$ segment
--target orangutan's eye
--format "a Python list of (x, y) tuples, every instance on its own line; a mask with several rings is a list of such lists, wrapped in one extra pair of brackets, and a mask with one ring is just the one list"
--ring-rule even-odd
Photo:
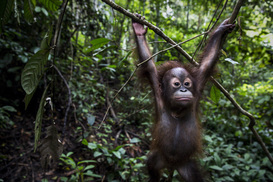
[(176, 87), (180, 86), (180, 83), (179, 82), (175, 82), (174, 84)]
[(188, 78), (187, 77), (184, 81), (183, 85), (187, 87), (191, 87), (192, 85), (192, 81)]

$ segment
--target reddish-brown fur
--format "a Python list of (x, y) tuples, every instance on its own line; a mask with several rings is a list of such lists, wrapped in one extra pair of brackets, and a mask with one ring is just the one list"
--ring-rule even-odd
[[(144, 78), (148, 80), (153, 90), (155, 102), (156, 113), (155, 122), (152, 133), (152, 139), (151, 150), (148, 159), (147, 164), (150, 180), (156, 182), (160, 180), (160, 173), (161, 169), (166, 168), (173, 170), (177, 170), (180, 175), (185, 181), (196, 182), (204, 181), (196, 160), (202, 152), (201, 129), (199, 122), (198, 106), (202, 91), (207, 80), (212, 73), (214, 68), (224, 35), (234, 28), (234, 25), (228, 24), (226, 19), (216, 30), (213, 34), (203, 54), (199, 68), (192, 68), (185, 66), (178, 62), (173, 61), (169, 61), (156, 68), (154, 62), (151, 60), (143, 64), (140, 68), (138, 76), (142, 79)], [(139, 59), (140, 63), (151, 56), (146, 40), (145, 35), (147, 31), (141, 24), (133, 21), (133, 25), (138, 51)], [(137, 17), (142, 18), (139, 14)]]

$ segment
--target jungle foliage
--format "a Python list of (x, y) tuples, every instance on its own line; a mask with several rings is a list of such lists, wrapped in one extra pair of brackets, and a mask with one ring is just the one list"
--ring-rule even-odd
[[(149, 88), (140, 87), (135, 75), (125, 84), (135, 68), (136, 57), (134, 53), (135, 47), (130, 18), (114, 10), (108, 5), (99, 0), (71, 0), (64, 6), (65, 1), (55, 0), (0, 0), (0, 102), (1, 174), (0, 181), (49, 181), (53, 180), (66, 181), (147, 181), (145, 162), (151, 138), (152, 117), (153, 113), (152, 97)], [(220, 56), (216, 78), (242, 107), (253, 115), (257, 122), (255, 127), (268, 149), (273, 154), (273, 31), (273, 1), (248, 0), (244, 2), (239, 14), (235, 31), (229, 35)], [(209, 181), (273, 181), (272, 165), (248, 127), (249, 118), (241, 114), (221, 92), (208, 82), (201, 105), (204, 145), (204, 155), (200, 162), (205, 170)], [(179, 43), (206, 31), (215, 11), (219, 5), (217, 16), (225, 2), (220, 0), (115, 0), (117, 4), (131, 12), (137, 12), (145, 16), (146, 20), (157, 26), (169, 37)], [(147, 35), (150, 48), (155, 53), (170, 46), (160, 37), (150, 30)], [(180, 60), (184, 63), (189, 62), (173, 48), (158, 55), (155, 59), (157, 64), (170, 60)], [(201, 36), (180, 46), (192, 56), (202, 38)], [(236, 2), (232, 0), (227, 5), (220, 18), (219, 22), (230, 16)], [(65, 9), (60, 31), (57, 26), (63, 9)], [(112, 105), (104, 122), (102, 121), (109, 105)], [(179, 181), (178, 173), (174, 173), (173, 181)], [(164, 176), (167, 180), (168, 171), (164, 171)]]

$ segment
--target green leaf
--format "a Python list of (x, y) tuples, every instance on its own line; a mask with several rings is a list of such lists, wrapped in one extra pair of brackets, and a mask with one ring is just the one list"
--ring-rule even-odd
[(89, 165), (83, 170), (86, 170), (91, 169), (95, 167), (95, 165)]
[(90, 148), (92, 150), (97, 149), (97, 144), (93, 143), (88, 143), (88, 148)]
[(238, 130), (235, 132), (235, 136), (237, 137), (240, 136), (244, 136), (243, 135), (242, 131)]
[(76, 166), (77, 168), (75, 161), (71, 158), (69, 157), (63, 160), (66, 164), (71, 166), (72, 169), (76, 169)]
[(247, 153), (245, 155), (244, 153), (244, 158), (247, 162), (249, 160), (251, 156), (249, 156), (251, 155)]
[(21, 79), (21, 84), (24, 90), (27, 94), (31, 94), (36, 88), (44, 72), (44, 67), (48, 58), (50, 50), (41, 50), (37, 52), (37, 53), (33, 55), (25, 66), (22, 72)]
[(140, 139), (136, 138), (132, 138), (130, 141), (130, 143), (137, 143), (141, 141)]
[(211, 137), (212, 136), (206, 135), (204, 137), (205, 141), (210, 142), (208, 143), (213, 143), (213, 141)]
[(119, 151), (113, 151), (113, 154), (119, 159), (121, 159), (121, 155)]
[(68, 157), (72, 155), (73, 153), (74, 152), (69, 152), (65, 155)]
[(90, 42), (92, 45), (93, 46), (86, 51), (89, 52), (90, 52), (100, 48), (108, 43), (110, 40), (106, 38), (97, 38), (99, 39), (95, 39)]
[(58, 0), (39, 0), (47, 9), (53, 11), (57, 11), (59, 7), (62, 3), (62, 1)]
[(48, 16), (48, 11), (44, 8), (42, 6), (41, 11), (46, 15), (44, 16)]
[(91, 170), (89, 170), (85, 173), (83, 174), (85, 175), (94, 177), (101, 178), (101, 176), (93, 173)]
[(35, 152), (37, 148), (39, 139), (40, 139), (41, 131), (42, 120), (44, 111), (44, 107), (45, 99), (48, 87), (50, 86), (48, 85), (44, 91), (44, 93), (43, 94), (40, 102), (38, 111), (36, 115), (35, 123), (35, 127), (34, 132), (35, 130), (35, 135), (34, 152)]
[(117, 146), (113, 151), (117, 151), (121, 148), (125, 146), (123, 145), (119, 145), (121, 146)]
[[(57, 161), (60, 157), (63, 151), (63, 146), (59, 139), (58, 135), (58, 131), (55, 125), (51, 125), (46, 128), (47, 130), (47, 135), (42, 141), (39, 150), (41, 154), (41, 161), (43, 168), (46, 168), (47, 166), (51, 166), (52, 162), (54, 163), (58, 162)], [(75, 163), (74, 160), (73, 162)]]
[(31, 0), (34, 7), (36, 6), (36, 0)]
[(33, 21), (33, 11), (34, 7), (31, 0), (24, 0), (24, 16), (26, 20), (26, 21), (31, 22)]
[(96, 161), (94, 160), (82, 160), (84, 161), (80, 161), (77, 163), (78, 165), (84, 163), (96, 163)]
[(119, 171), (119, 173), (123, 180), (126, 180), (128, 175), (129, 175), (129, 171)]
[(211, 88), (210, 93), (210, 97), (213, 102), (218, 103), (220, 99), (220, 90), (217, 88), (216, 87), (214, 84)]
[(224, 54), (227, 58), (227, 54), (222, 48), (221, 50), (222, 54)]
[(30, 94), (26, 94), (24, 99), (25, 105), (25, 110), (26, 110), (34, 94), (36, 89), (31, 93)]
[(52, 37), (52, 32), (53, 28), (51, 26), (50, 28), (46, 34), (45, 35), (42, 41), (40, 46), (41, 50), (50, 49), (50, 45)]
[(88, 145), (88, 141), (85, 139), (83, 139), (82, 142), (83, 145)]
[(223, 166), (224, 171), (225, 170), (229, 170), (233, 168), (234, 168), (234, 166), (227, 164)]
[(96, 152), (95, 150), (94, 155), (95, 158), (102, 155), (102, 153), (97, 151)]
[(212, 169), (215, 170), (222, 171), (223, 169), (218, 166), (213, 165), (213, 166), (208, 167)]
[(8, 21), (13, 9), (14, 5), (14, 0), (1, 0), (0, 3), (0, 35), (2, 32), (2, 28), (7, 21)]
[(87, 117), (88, 124), (91, 126), (94, 124), (95, 120), (95, 116), (90, 114), (88, 114)]
[(2, 109), (10, 112), (16, 112), (17, 111), (14, 107), (10, 106), (3, 106)]
[(124, 58), (120, 61), (119, 60), (119, 64), (128, 59), (128, 58), (131, 54), (133, 51), (129, 51)]

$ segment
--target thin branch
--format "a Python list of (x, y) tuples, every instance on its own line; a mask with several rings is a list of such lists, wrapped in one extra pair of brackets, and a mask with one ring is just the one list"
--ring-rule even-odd
[(80, 123), (80, 124), (82, 127), (84, 132), (81, 133), (83, 134), (86, 130), (86, 129), (84, 125), (83, 126), (82, 122), (77, 119), (76, 113), (77, 111), (76, 112), (76, 108), (75, 104), (72, 104), (73, 109), (74, 108), (73, 112), (74, 116), (74, 119), (76, 123)]
[(64, 15), (68, 2), (68, 0), (64, 0), (66, 1), (62, 4), (61, 13), (57, 22), (56, 27), (56, 28), (53, 41), (53, 47), (56, 47), (57, 45), (57, 41), (59, 37), (61, 26), (63, 19)]
[[(101, 0), (121, 13), (127, 16), (137, 22), (147, 26), (148, 27), (165, 40), (169, 43), (175, 45), (175, 49), (176, 49), (190, 62), (196, 66), (200, 65), (185, 51), (179, 46), (170, 38), (163, 33), (159, 28), (147, 21), (142, 19), (140, 19), (133, 14), (118, 5), (112, 1), (110, 0)], [(273, 159), (261, 138), (253, 127), (255, 124), (255, 120), (253, 116), (242, 108), (230, 95), (219, 82), (218, 82), (212, 77), (210, 78), (215, 85), (231, 102), (242, 114), (247, 116), (250, 120), (250, 122), (249, 126), (248, 126), (253, 133), (259, 143), (265, 152), (267, 156), (273, 165)], [(243, 4), (244, 0), (238, 0), (237, 4), (236, 4), (234, 9), (230, 18), (230, 22), (234, 22), (234, 21), (238, 14), (240, 9)], [(137, 67), (136, 68), (134, 72), (136, 71)], [(122, 88), (125, 86), (124, 84)], [(105, 115), (104, 120), (106, 116), (107, 115)], [(116, 93), (115, 98), (117, 95)], [(109, 110), (109, 106), (108, 109), (106, 110)]]
[(116, 115), (111, 103), (109, 97), (109, 89), (107, 89), (106, 100), (107, 104), (110, 109), (111, 114), (115, 121), (115, 123), (118, 123), (119, 121), (119, 119)]
[[(223, 92), (222, 92), (232, 103), (241, 113), (249, 118), (250, 122), (248, 126), (249, 128), (252, 132), (256, 138), (258, 142), (259, 143), (266, 154), (271, 163), (273, 164), (273, 159), (270, 153), (267, 148), (262, 139), (257, 132), (254, 127), (255, 123), (256, 124), (254, 116), (248, 112), (243, 109), (230, 95), (227, 91)], [(226, 90), (225, 89), (219, 82), (214, 79), (211, 79), (211, 80), (215, 85), (216, 87), (222, 91), (222, 90)]]
[[(181, 42), (170, 47), (166, 49), (160, 51), (152, 55), (152, 56), (136, 65), (135, 69), (131, 75), (127, 80), (122, 86), (113, 98), (109, 103), (106, 111), (102, 121), (101, 122), (99, 127), (98, 128), (99, 130), (102, 125), (102, 124), (105, 120), (108, 114), (108, 113), (112, 106), (111, 103), (113, 103), (113, 102), (119, 94), (128, 83), (131, 79), (134, 74), (137, 70), (139, 66), (140, 66), (146, 62), (147, 62), (157, 55), (161, 53), (171, 49), (179, 45), (187, 42), (201, 36), (202, 35), (207, 34), (210, 32), (205, 32), (203, 33), (198, 35), (185, 41)], [(108, 103), (108, 101), (106, 102)]]
[(145, 60), (140, 63), (139, 62), (136, 66), (138, 67), (152, 59), (154, 57), (161, 53), (176, 47), (187, 42), (199, 37), (205, 34), (206, 35), (208, 34), (210, 30), (209, 31), (202, 33), (198, 35), (187, 40), (176, 44), (170, 47), (160, 51), (152, 55), (152, 56)]
[(244, 1), (245, 0), (238, 0), (238, 1), (235, 6), (235, 8), (234, 8), (231, 16), (229, 20), (229, 23), (232, 24), (235, 20), (238, 15), (239, 12), (242, 5), (243, 5)]
[(64, 136), (66, 128), (67, 120), (68, 112), (69, 112), (72, 101), (71, 96), (71, 91), (68, 83), (59, 70), (54, 64), (53, 67), (56, 70), (59, 75), (63, 80), (67, 88), (68, 92), (68, 98), (67, 107), (65, 113), (64, 120), (64, 124), (62, 132), (63, 137)]
[[(127, 80), (118, 91), (112, 99), (110, 103), (113, 103), (114, 99), (115, 100), (118, 95), (129, 82), (135, 73), (137, 71), (138, 67), (136, 67), (130, 76)], [(108, 105), (107, 109), (103, 118), (98, 128), (99, 129), (100, 129), (107, 116), (109, 111), (111, 107), (111, 105)]]
[[(222, 1), (219, 3), (213, 15), (213, 17), (212, 17), (210, 22), (208, 26), (206, 31), (209, 31), (210, 32), (214, 27), (218, 21), (221, 15), (227, 4), (228, 0), (226, 0), (226, 1), (222, 9), (215, 22), (212, 26), (213, 27), (209, 28), (213, 21), (214, 17), (215, 17), (218, 10), (222, 2)], [(197, 52), (201, 48), (203, 44), (205, 39), (206, 39), (207, 35), (205, 35), (202, 39), (195, 51), (192, 57), (193, 60)]]
[[(165, 40), (169, 43), (173, 45), (177, 44), (170, 38), (162, 32), (159, 28), (147, 21), (142, 19), (140, 19), (133, 14), (118, 5), (112, 1), (110, 0), (101, 0), (104, 2), (109, 5), (113, 8), (130, 18), (134, 20), (135, 21), (147, 26), (148, 27)], [(198, 64), (196, 61), (192, 60), (191, 56), (179, 46), (174, 47), (185, 57), (193, 64), (197, 66)]]
[(67, 82), (61, 73), (55, 65), (55, 59), (56, 53), (57, 41), (59, 37), (62, 23), (63, 21), (64, 14), (68, 3), (68, 0), (65, 0), (62, 5), (61, 12), (58, 19), (56, 26), (55, 34), (54, 35), (52, 48), (54, 49), (54, 53), (52, 65), (54, 69), (58, 72), (59, 75), (63, 80), (68, 90), (68, 103), (65, 114), (64, 120), (64, 124), (62, 132), (63, 137), (65, 132), (67, 121), (67, 116), (70, 109), (71, 101), (71, 91)]

